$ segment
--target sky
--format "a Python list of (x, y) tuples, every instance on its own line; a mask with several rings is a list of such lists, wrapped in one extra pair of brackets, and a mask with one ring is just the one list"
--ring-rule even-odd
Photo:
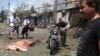
[[(10, 0), (10, 11), (14, 11), (15, 8), (18, 8), (16, 7), (22, 3), (23, 3), (27, 4), (30, 8), (33, 4), (35, 8), (40, 7), (42, 7), (42, 4), (45, 3), (53, 4), (53, 0)], [(8, 6), (9, 0), (0, 0), (0, 12), (3, 8), (3, 10), (7, 10), (8, 8)]]

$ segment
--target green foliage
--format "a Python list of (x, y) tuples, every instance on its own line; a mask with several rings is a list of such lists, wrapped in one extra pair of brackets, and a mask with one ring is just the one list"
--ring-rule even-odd
[(1, 23), (2, 21), (3, 23), (6, 18), (5, 12), (3, 11), (2, 10), (0, 15), (1, 19)]
[(28, 8), (28, 5), (22, 4), (19, 6), (18, 7), (16, 10), (16, 14), (21, 18), (19, 19), (23, 20), (23, 17), (26, 16), (31, 16), (31, 14), (36, 13), (37, 13), (34, 8), (34, 7), (33, 5), (30, 9), (26, 9)]
[(34, 6), (32, 6), (30, 10), (30, 13), (37, 13), (34, 8)]

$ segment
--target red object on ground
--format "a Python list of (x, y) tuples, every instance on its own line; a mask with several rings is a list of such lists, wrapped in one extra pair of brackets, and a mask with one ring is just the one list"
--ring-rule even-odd
[(25, 40), (18, 41), (14, 43), (9, 44), (6, 48), (8, 50), (15, 50), (24, 51), (28, 51), (29, 45), (33, 44), (32, 43), (31, 41), (27, 40), (23, 39)]

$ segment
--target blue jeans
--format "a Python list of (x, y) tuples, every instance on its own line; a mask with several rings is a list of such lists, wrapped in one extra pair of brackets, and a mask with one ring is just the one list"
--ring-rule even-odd
[(19, 33), (19, 26), (14, 26), (12, 30), (13, 33), (16, 29), (16, 33)]

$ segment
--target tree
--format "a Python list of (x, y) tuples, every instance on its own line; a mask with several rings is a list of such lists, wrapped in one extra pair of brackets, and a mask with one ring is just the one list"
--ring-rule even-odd
[(28, 5), (27, 5), (23, 3), (21, 5), (17, 7), (16, 12), (16, 13), (23, 21), (23, 17), (27, 15), (27, 16), (31, 16), (31, 14), (36, 13), (37, 13), (34, 8), (34, 6), (33, 6), (29, 9), (28, 10)]
[(34, 8), (34, 6), (32, 6), (30, 10), (31, 15), (33, 13), (37, 13)]
[(5, 22), (4, 21), (6, 18), (5, 11), (1, 11), (1, 15), (0, 13), (1, 18), (1, 22)]
[(15, 12), (20, 18), (21, 19), (23, 20), (23, 17), (30, 12), (27, 10), (26, 10), (28, 7), (29, 6), (24, 3), (21, 3), (21, 5), (17, 7), (16, 11)]

